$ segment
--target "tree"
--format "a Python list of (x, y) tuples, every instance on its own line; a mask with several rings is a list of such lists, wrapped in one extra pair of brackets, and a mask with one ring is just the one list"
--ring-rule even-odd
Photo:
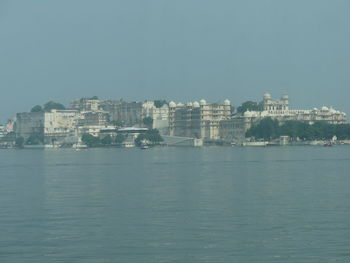
[(143, 123), (147, 128), (152, 129), (153, 125), (153, 118), (149, 117), (145, 117), (143, 120)]
[(288, 121), (280, 127), (280, 135), (288, 136), (293, 139), (300, 138), (301, 135), (303, 130), (305, 130), (305, 125), (308, 125), (305, 123), (303, 123), (299, 121)]
[(237, 108), (237, 112), (239, 113), (243, 113), (247, 111), (262, 111), (263, 109), (263, 107), (261, 103), (259, 103), (252, 101), (247, 101), (243, 103), (242, 104), (242, 105)]
[(118, 133), (115, 139), (115, 143), (119, 144), (123, 143), (126, 139), (126, 136), (122, 134)]
[(38, 134), (31, 134), (28, 139), (27, 139), (25, 143), (28, 145), (36, 145), (43, 144), (44, 140), (43, 136)]
[(54, 109), (57, 110), (65, 110), (65, 106), (59, 103), (52, 101), (50, 101), (45, 104), (44, 105), (44, 111), (47, 112), (48, 112)]
[(112, 137), (109, 135), (105, 136), (101, 141), (101, 143), (104, 145), (111, 145), (113, 141)]
[(24, 139), (21, 135), (20, 137), (17, 137), (15, 141), (15, 146), (18, 148), (23, 148), (24, 143)]
[(160, 108), (164, 105), (168, 103), (167, 102), (166, 100), (154, 100), (154, 104), (156, 108)]
[(38, 105), (34, 106), (31, 110), (31, 112), (43, 112), (43, 110), (42, 106)]
[(317, 122), (312, 125), (305, 122), (297, 121), (287, 121), (280, 126), (277, 120), (273, 120), (270, 118), (265, 118), (255, 125), (250, 129), (246, 132), (246, 137), (254, 137), (258, 139), (273, 139), (279, 136), (289, 136), (292, 140), (296, 140), (298, 138), (304, 140), (328, 140), (335, 136), (341, 140), (350, 139), (350, 124), (330, 124), (326, 122)]
[(144, 133), (139, 134), (137, 138), (135, 140), (135, 144), (139, 146), (141, 145), (143, 141), (145, 141), (149, 142), (149, 143), (154, 145), (158, 144), (163, 141), (163, 139), (160, 134), (158, 130), (156, 129), (153, 129), (149, 130)]
[(279, 124), (277, 120), (273, 120), (272, 118), (268, 117), (263, 119), (260, 122), (247, 131), (246, 136), (249, 137), (253, 137), (267, 140), (277, 138), (279, 135)]
[(111, 124), (117, 127), (123, 127), (124, 126), (124, 122), (120, 120), (113, 120), (115, 121), (111, 121)]
[(87, 133), (86, 133), (82, 135), (82, 142), (89, 147), (95, 147), (100, 146), (101, 142), (99, 138)]

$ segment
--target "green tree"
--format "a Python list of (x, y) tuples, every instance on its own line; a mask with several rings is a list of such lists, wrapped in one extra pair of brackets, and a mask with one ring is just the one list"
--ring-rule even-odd
[(265, 118), (246, 132), (246, 137), (254, 137), (258, 139), (273, 139), (279, 136), (290, 136), (292, 140), (296, 140), (298, 138), (302, 140), (325, 140), (330, 139), (335, 135), (339, 140), (350, 139), (350, 124), (342, 124), (338, 125), (334, 124), (329, 124), (326, 122), (317, 122), (312, 125), (305, 122), (297, 121), (286, 121), (283, 125), (279, 125), (278, 121), (274, 121), (270, 118)]
[(153, 125), (153, 118), (149, 117), (145, 117), (143, 120), (143, 123), (147, 128), (152, 129)]
[(119, 144), (123, 143), (126, 139), (126, 136), (122, 134), (118, 133), (115, 139), (115, 143)]
[(59, 103), (52, 101), (50, 101), (45, 104), (44, 105), (44, 111), (47, 112), (48, 112), (54, 109), (57, 110), (65, 110), (65, 106)]
[(263, 109), (263, 107), (261, 103), (259, 103), (252, 101), (247, 101), (243, 103), (242, 104), (242, 105), (237, 108), (237, 112), (239, 113), (243, 113), (247, 111), (262, 111)]
[(101, 141), (101, 143), (104, 145), (111, 145), (113, 141), (112, 137), (109, 135), (105, 136)]
[(42, 106), (38, 105), (34, 106), (31, 110), (31, 112), (43, 112), (43, 110)]
[(115, 126), (118, 127), (123, 127), (124, 126), (124, 122), (120, 120), (113, 120), (115, 121), (111, 121), (110, 123)]
[(101, 142), (99, 138), (87, 133), (86, 133), (82, 135), (82, 142), (89, 147), (97, 147), (101, 145)]
[(24, 144), (24, 139), (21, 135), (20, 137), (17, 137), (15, 141), (15, 146), (18, 148), (23, 148)]
[(164, 105), (168, 103), (167, 102), (166, 100), (154, 100), (154, 104), (156, 108), (160, 108)]
[(31, 134), (28, 139), (27, 139), (25, 143), (28, 145), (38, 145), (43, 144), (44, 140), (43, 136), (39, 134)]
[(335, 126), (334, 129), (335, 134), (339, 140), (343, 140), (348, 139), (350, 138), (350, 124), (342, 124), (338, 125), (333, 125)]
[(142, 144), (142, 141), (146, 141), (150, 143), (151, 144), (156, 145), (163, 141), (163, 139), (160, 134), (158, 130), (156, 129), (152, 129), (150, 130), (149, 130), (144, 133), (139, 134), (137, 138), (135, 140), (135, 144), (139, 146)]
[(277, 138), (279, 135), (279, 124), (277, 120), (273, 120), (272, 118), (268, 117), (263, 119), (260, 122), (247, 131), (246, 136), (249, 137), (254, 137), (256, 138), (268, 140)]

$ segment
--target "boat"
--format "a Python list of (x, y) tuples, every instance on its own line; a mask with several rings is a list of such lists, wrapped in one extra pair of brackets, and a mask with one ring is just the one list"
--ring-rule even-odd
[(324, 143), (324, 147), (329, 147), (333, 146), (333, 143), (330, 141)]
[(147, 145), (143, 145), (139, 148), (142, 149), (148, 149), (151, 148)]
[(88, 147), (88, 146), (84, 144), (79, 142), (80, 143), (76, 143), (72, 145), (72, 148), (77, 151), (81, 150), (82, 149), (87, 149)]

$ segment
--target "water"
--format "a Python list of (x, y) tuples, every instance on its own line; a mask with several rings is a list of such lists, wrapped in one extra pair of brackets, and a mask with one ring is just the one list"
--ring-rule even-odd
[(131, 149), (93, 149), (85, 151), (59, 150), (0, 150), (0, 263), (15, 262), (85, 262), (192, 262), (257, 262), (261, 263), (270, 262), (350, 262), (350, 146), (331, 147), (209, 148), (156, 148), (147, 150)]

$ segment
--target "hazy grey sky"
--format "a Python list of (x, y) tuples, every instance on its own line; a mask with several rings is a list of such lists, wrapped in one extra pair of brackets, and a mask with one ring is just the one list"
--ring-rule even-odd
[(331, 105), (350, 114), (350, 0), (342, 0), (100, 0), (33, 0), (0, 0), (0, 122), (11, 116), (16, 112), (29, 110), (34, 104), (42, 104), (49, 100), (55, 100), (66, 104), (74, 98), (95, 95), (105, 98), (136, 100), (163, 98), (184, 102), (188, 100), (205, 98), (211, 102), (229, 98), (235, 106), (248, 99), (259, 100), (264, 92), (270, 92), (276, 99), (283, 93), (289, 93), (293, 106), (306, 108), (324, 105)]

